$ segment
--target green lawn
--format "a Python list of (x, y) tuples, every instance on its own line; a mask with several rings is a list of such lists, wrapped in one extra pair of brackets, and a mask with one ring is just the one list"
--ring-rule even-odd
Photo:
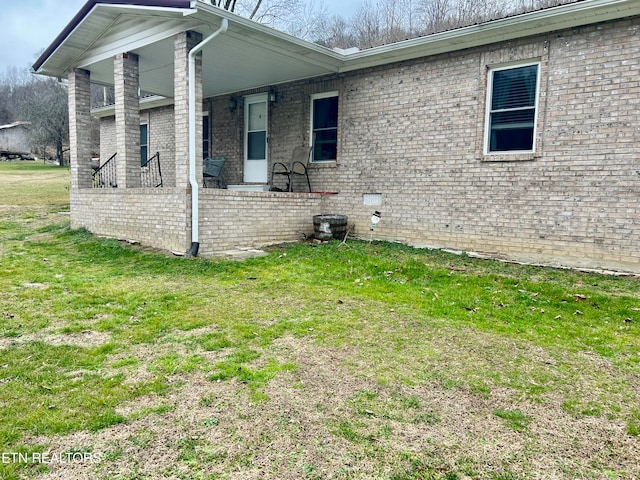
[[(0, 164), (0, 453), (23, 453), (1, 457), (0, 478), (195, 479), (421, 479), (636, 478), (640, 476), (640, 280), (505, 264), (384, 243), (357, 242), (295, 245), (270, 249), (268, 256), (243, 262), (177, 258), (68, 230), (68, 169), (16, 162)], [(44, 451), (60, 455), (89, 454), (99, 461), (27, 462)]]

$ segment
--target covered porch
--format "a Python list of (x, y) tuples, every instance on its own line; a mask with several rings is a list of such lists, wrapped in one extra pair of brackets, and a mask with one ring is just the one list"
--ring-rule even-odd
[[(339, 54), (270, 29), (198, 0), (149, 0), (134, 2), (90, 0), (33, 67), (38, 73), (67, 75), (69, 90), (71, 160), (72, 169), (71, 218), (73, 228), (85, 227), (95, 233), (138, 242), (174, 251), (207, 254), (239, 245), (257, 245), (298, 240), (313, 231), (312, 216), (332, 208), (325, 203), (332, 195), (288, 191), (288, 186), (278, 183), (272, 193), (271, 171), (274, 163), (289, 163), (292, 149), (309, 144), (309, 137), (279, 139), (271, 130), (271, 107), (277, 102), (276, 85), (295, 80), (335, 74), (342, 62)], [(91, 83), (114, 87), (116, 103), (96, 108), (91, 106)], [(218, 184), (207, 185), (202, 159), (221, 156), (226, 161)], [(92, 115), (101, 120), (100, 168), (91, 165), (92, 149), (89, 134)]]

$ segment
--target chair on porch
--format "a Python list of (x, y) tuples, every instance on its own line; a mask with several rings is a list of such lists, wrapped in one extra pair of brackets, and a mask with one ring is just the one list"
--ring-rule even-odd
[(225, 157), (209, 157), (204, 159), (203, 160), (203, 186), (207, 189), (212, 183), (214, 188), (225, 188), (225, 184), (221, 176), (221, 172), (225, 162)]
[(311, 192), (311, 187), (308, 172), (308, 167), (311, 151), (311, 147), (299, 146), (294, 149), (290, 166), (288, 166), (281, 162), (275, 162), (272, 167), (271, 178), (271, 186), (273, 187), (274, 175), (283, 175), (287, 177), (287, 191), (292, 192), (293, 190), (293, 180), (292, 176), (298, 175), (306, 177), (309, 192)]

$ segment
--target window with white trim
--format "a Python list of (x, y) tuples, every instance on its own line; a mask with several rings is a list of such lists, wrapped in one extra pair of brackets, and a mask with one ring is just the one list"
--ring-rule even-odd
[(328, 92), (311, 96), (311, 141), (312, 151), (311, 160), (315, 162), (337, 161), (337, 141), (338, 119), (338, 92)]
[(202, 116), (203, 126), (203, 158), (206, 158), (210, 156), (210, 131), (209, 116), (210, 115), (206, 114)]
[(141, 165), (145, 165), (149, 159), (148, 152), (149, 152), (148, 133), (148, 124), (140, 124), (140, 157)]
[(540, 63), (530, 63), (516, 66), (502, 67), (491, 69), (488, 77), (487, 114), (485, 132), (485, 154), (500, 153), (533, 152), (535, 149), (536, 125), (539, 91), (539, 79)]

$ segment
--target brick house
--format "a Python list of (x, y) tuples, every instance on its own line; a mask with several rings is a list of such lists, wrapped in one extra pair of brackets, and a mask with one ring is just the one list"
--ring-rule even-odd
[[(640, 270), (640, 0), (587, 0), (361, 51), (333, 51), (252, 22), (198, 0), (90, 0), (34, 65), (35, 72), (69, 78), (72, 163), (71, 226), (180, 252), (199, 247), (200, 254), (208, 255), (227, 248), (296, 240), (311, 230), (314, 213), (346, 213), (358, 234), (368, 235), (372, 211), (383, 212), (374, 237), (416, 245), (499, 253), (509, 258), (548, 261), (561, 258), (566, 265)], [(294, 192), (202, 188), (202, 156), (221, 156), (227, 160), (221, 175), (227, 185), (268, 186), (273, 162), (289, 163), (293, 149), (301, 144), (312, 148), (309, 175), (314, 193), (305, 192), (306, 180), (295, 184)], [(87, 132), (91, 114), (101, 117), (101, 159), (116, 157), (117, 188), (94, 188)], [(89, 110), (89, 82), (116, 86), (116, 105)], [(141, 184), (141, 161), (157, 152), (162, 171), (162, 187)]]

